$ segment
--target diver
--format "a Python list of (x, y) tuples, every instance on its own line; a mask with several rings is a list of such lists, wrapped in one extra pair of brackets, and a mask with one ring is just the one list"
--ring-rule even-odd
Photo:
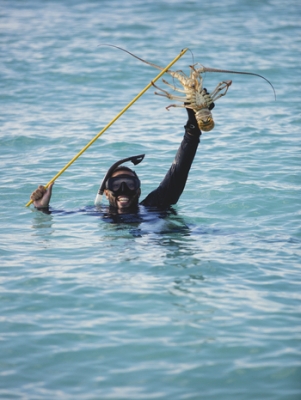
[[(185, 187), (189, 172), (197, 150), (202, 132), (200, 131), (193, 109), (186, 108), (188, 119), (185, 127), (185, 133), (174, 160), (163, 180), (156, 189), (149, 193), (145, 199), (139, 203), (141, 191), (140, 187), (141, 183), (135, 171), (128, 167), (121, 164), (127, 161), (132, 161), (135, 165), (142, 161), (144, 155), (136, 156), (121, 160), (114, 164), (108, 171), (103, 180), (95, 200), (96, 207), (100, 203), (100, 199), (103, 193), (108, 200), (110, 212), (117, 214), (132, 213), (137, 211), (140, 205), (161, 210), (167, 210), (178, 201)], [(53, 183), (46, 189), (41, 185), (31, 194), (31, 198), (35, 207), (42, 211), (48, 210), (53, 188)], [(206, 99), (209, 110), (213, 110), (214, 104), (209, 94)]]

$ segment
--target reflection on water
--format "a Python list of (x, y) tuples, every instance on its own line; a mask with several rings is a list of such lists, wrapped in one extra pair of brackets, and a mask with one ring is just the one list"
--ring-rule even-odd
[(47, 237), (53, 234), (54, 231), (53, 226), (53, 216), (49, 213), (41, 212), (37, 210), (33, 210), (33, 219), (31, 228), (35, 231), (32, 234), (32, 236)]

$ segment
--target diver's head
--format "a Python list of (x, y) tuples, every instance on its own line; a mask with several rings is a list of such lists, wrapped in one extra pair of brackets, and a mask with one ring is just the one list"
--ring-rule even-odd
[(125, 158), (114, 163), (109, 169), (105, 175), (100, 186), (97, 194), (94, 203), (97, 206), (101, 204), (102, 195), (105, 194), (111, 206), (120, 209), (126, 209), (134, 207), (137, 207), (140, 194), (141, 194), (140, 185), (140, 180), (134, 171), (127, 167), (120, 164), (131, 161), (134, 165), (138, 165), (143, 159), (145, 155), (141, 154), (142, 155), (133, 156)]
[(138, 177), (134, 171), (129, 168), (125, 166), (120, 166), (115, 169), (105, 182), (105, 186), (104, 193), (110, 204), (112, 206), (121, 210), (137, 207), (139, 199), (141, 192), (140, 185), (140, 181)]

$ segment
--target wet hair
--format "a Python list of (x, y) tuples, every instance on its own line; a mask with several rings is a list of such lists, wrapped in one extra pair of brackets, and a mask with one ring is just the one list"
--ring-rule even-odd
[(124, 166), (118, 166), (112, 173), (110, 176), (110, 177), (116, 173), (116, 172), (123, 171), (131, 172), (134, 176), (138, 178), (138, 177), (135, 171), (128, 167)]

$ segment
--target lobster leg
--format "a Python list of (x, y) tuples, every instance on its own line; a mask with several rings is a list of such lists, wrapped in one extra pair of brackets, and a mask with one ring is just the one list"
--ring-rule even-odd
[(177, 91), (181, 93), (186, 93), (186, 91), (182, 89), (178, 88), (174, 85), (172, 85), (168, 82), (166, 80), (162, 79), (162, 82), (171, 88), (175, 91)]
[(163, 93), (159, 93), (155, 92), (155, 94), (161, 96), (166, 97), (170, 99), (176, 100), (184, 102), (185, 100), (185, 98), (178, 96), (176, 96), (172, 95), (165, 90), (160, 88), (152, 82), (152, 84), (154, 87), (164, 93), (162, 94)]
[(174, 100), (179, 101), (185, 103), (183, 102), (187, 101), (187, 98), (186, 97), (176, 96), (170, 94), (169, 93), (167, 97), (167, 95), (156, 92), (153, 94), (169, 98), (170, 100)]
[(228, 89), (232, 83), (231, 79), (230, 81), (224, 81), (219, 83), (213, 91), (213, 92), (210, 93), (210, 95), (213, 101), (215, 101), (220, 98), (226, 95)]
[(193, 109), (190, 107), (188, 107), (183, 104), (181, 105), (176, 104), (172, 104), (168, 106), (167, 105), (166, 109), (169, 110), (169, 108), (173, 107), (180, 108), (188, 108)]

